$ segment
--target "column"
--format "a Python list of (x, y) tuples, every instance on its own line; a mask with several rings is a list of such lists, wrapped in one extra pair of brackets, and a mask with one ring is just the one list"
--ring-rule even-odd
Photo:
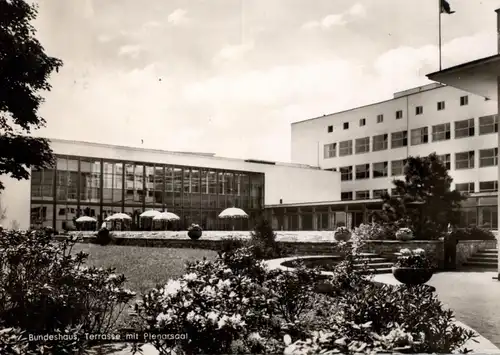
[(302, 208), (298, 207), (298, 230), (301, 231), (302, 229), (302, 216), (301, 209)]
[(312, 227), (313, 225), (313, 230), (316, 231), (320, 228), (318, 228), (317, 217), (316, 209), (317, 208), (313, 207), (313, 215), (312, 213), (313, 218)]
[[(500, 77), (497, 77), (497, 113), (499, 113), (500, 115)], [(500, 253), (498, 253), (497, 281), (500, 281)], [(500, 250), (500, 241), (499, 230), (497, 227), (497, 250)], [(500, 33), (500, 13), (498, 10), (497, 13), (497, 26), (499, 30), (499, 35)], [(500, 193), (498, 193), (497, 196), (497, 206), (499, 206), (500, 207)], [(500, 149), (500, 129), (497, 134), (499, 139), (498, 141), (499, 147), (499, 151)], [(500, 179), (500, 163), (498, 166), (498, 176)], [(498, 208), (497, 207), (498, 212), (497, 210), (499, 221), (500, 219), (500, 208)], [(500, 52), (500, 34), (499, 36), (499, 40), (498, 44), (499, 48), (499, 54)]]

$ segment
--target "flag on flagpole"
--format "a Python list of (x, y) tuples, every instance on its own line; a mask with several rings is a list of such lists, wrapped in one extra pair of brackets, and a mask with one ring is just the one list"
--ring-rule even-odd
[(450, 5), (447, 0), (440, 0), (441, 6), (440, 5), (441, 10), (440, 13), (451, 14), (455, 13), (455, 11), (452, 11), (450, 7)]

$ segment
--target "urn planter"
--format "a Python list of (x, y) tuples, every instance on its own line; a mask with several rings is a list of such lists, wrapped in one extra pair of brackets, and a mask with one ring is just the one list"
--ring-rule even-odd
[(414, 235), (412, 231), (406, 230), (398, 230), (396, 233), (396, 239), (400, 241), (409, 241), (413, 239), (414, 239)]
[(393, 276), (400, 282), (406, 285), (419, 285), (427, 283), (433, 276), (434, 270), (429, 268), (421, 268), (399, 267), (393, 266), (392, 269)]
[(202, 235), (202, 231), (200, 230), (191, 230), (189, 231), (188, 232), (188, 237), (192, 239), (193, 240), (198, 240)]
[(349, 241), (351, 237), (351, 233), (348, 231), (338, 231), (334, 232), (334, 239), (337, 241), (341, 242), (345, 242)]

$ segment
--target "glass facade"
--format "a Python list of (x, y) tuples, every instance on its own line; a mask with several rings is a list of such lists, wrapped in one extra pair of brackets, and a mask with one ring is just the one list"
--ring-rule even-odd
[[(104, 159), (58, 156), (55, 168), (32, 172), (31, 185), (31, 224), (33, 228), (52, 227), (58, 230), (71, 230), (76, 228), (75, 219), (83, 215), (97, 218), (99, 227), (105, 218), (114, 213), (123, 212), (132, 216), (131, 229), (139, 229), (145, 226), (140, 225), (139, 214), (148, 209), (167, 210), (176, 214), (182, 219), (178, 222), (169, 223), (170, 229), (185, 229), (192, 223), (200, 224), (205, 230), (235, 229), (246, 230), (253, 225), (264, 209), (264, 174), (260, 173), (191, 167), (123, 161), (109, 161)], [(250, 215), (249, 220), (236, 220), (232, 223), (216, 217), (224, 209), (229, 207), (240, 207)]]

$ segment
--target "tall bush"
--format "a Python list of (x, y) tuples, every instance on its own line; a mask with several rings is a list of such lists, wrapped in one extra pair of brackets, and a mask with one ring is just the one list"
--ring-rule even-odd
[[(50, 235), (40, 232), (5, 231), (0, 233), (0, 313), (1, 327), (17, 329), (25, 333), (18, 339), (20, 344), (24, 343), (32, 353), (41, 352), (57, 354), (77, 353), (91, 344), (86, 341), (85, 333), (108, 333), (112, 330), (116, 320), (129, 301), (134, 297), (134, 293), (124, 288), (125, 276), (113, 274), (114, 269), (106, 269), (84, 266), (88, 255), (84, 253), (72, 254), (72, 247), (76, 241), (68, 239), (62, 242), (54, 242)], [(68, 335), (56, 341), (44, 340), (26, 342), (26, 337), (49, 334)]]
[(399, 223), (405, 220), (404, 224), (397, 227), (407, 227), (415, 231), (417, 239), (438, 239), (447, 229), (448, 224), (457, 225), (459, 221), (461, 202), (467, 198), (456, 190), (451, 190), (452, 179), (447, 170), (445, 165), (441, 162), (436, 154), (433, 153), (426, 157), (409, 157), (404, 168), (404, 180), (393, 180), (396, 192), (393, 196), (386, 194), (382, 197), (383, 201), (383, 208), (381, 212), (375, 212), (373, 216), (377, 222), (386, 223)]
[(269, 259), (276, 258), (281, 256), (281, 251), (278, 244), (276, 240), (276, 234), (270, 224), (267, 220), (264, 220), (257, 225), (251, 233), (250, 243), (253, 247), (254, 256), (258, 259)]

